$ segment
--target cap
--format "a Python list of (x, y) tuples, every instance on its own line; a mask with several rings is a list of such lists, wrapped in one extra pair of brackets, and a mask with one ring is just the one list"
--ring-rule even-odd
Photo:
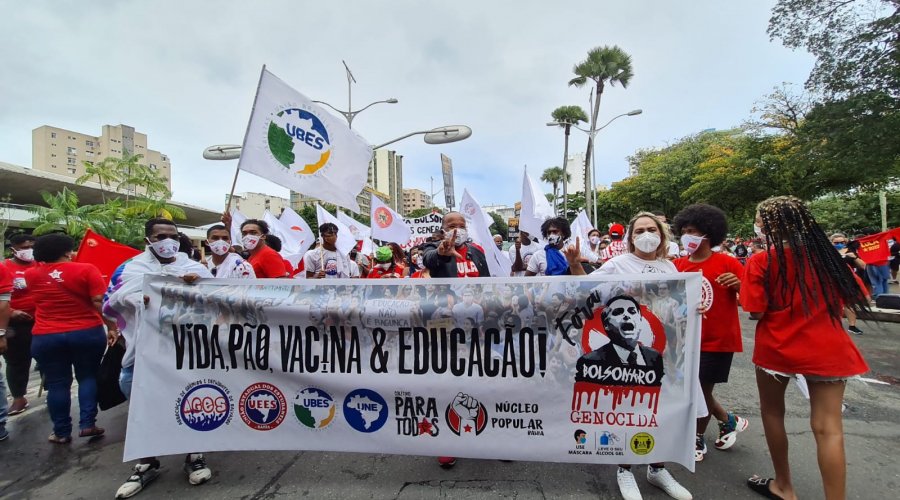
[(620, 237), (624, 235), (625, 229), (623, 225), (617, 223), (611, 225), (609, 229), (609, 234), (612, 236)]
[(393, 257), (393, 253), (391, 248), (386, 246), (376, 248), (375, 255), (375, 260), (381, 262), (387, 262), (391, 261)]

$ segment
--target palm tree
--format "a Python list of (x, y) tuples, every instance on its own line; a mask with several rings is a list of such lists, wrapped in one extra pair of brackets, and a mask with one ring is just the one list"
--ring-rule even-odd
[[(568, 146), (570, 131), (571, 127), (588, 120), (586, 113), (581, 107), (572, 105), (573, 106), (562, 106), (555, 109), (551, 114), (552, 119), (562, 127), (565, 133), (563, 169), (567, 172), (568, 150)], [(569, 174), (563, 180), (563, 194), (564, 214), (568, 215), (568, 192), (567, 187)]]
[(567, 179), (571, 177), (565, 170), (559, 167), (552, 167), (545, 170), (541, 175), (540, 180), (551, 184), (553, 191), (553, 210), (556, 215), (557, 211), (558, 189), (561, 182), (567, 182)]
[(102, 161), (95, 163), (87, 161), (82, 162), (85, 170), (84, 174), (76, 179), (76, 184), (82, 184), (96, 177), (101, 187), (101, 196), (104, 204), (106, 202), (105, 195), (108, 186), (110, 188), (113, 182), (121, 182), (121, 174), (118, 163), (118, 159), (110, 157), (106, 157)]
[(86, 228), (90, 227), (100, 212), (98, 206), (92, 205), (79, 206), (78, 194), (64, 187), (62, 191), (55, 194), (51, 194), (45, 191), (40, 192), (46, 206), (34, 205), (28, 205), (26, 208), (36, 215), (30, 224), (34, 225), (34, 234), (39, 235), (60, 230), (77, 239), (82, 238)]
[(590, 119), (590, 133), (585, 158), (585, 191), (586, 205), (590, 207), (596, 203), (593, 194), (593, 188), (590, 168), (600, 104), (602, 94), (607, 84), (613, 86), (617, 83), (626, 89), (633, 75), (633, 71), (630, 56), (618, 46), (602, 46), (590, 50), (586, 59), (573, 67), (573, 71), (576, 76), (569, 81), (569, 85), (581, 88), (591, 80), (594, 84), (593, 107)]

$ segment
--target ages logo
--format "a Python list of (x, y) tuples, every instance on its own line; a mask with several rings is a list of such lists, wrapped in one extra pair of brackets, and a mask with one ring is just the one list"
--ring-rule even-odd
[(266, 431), (276, 428), (283, 422), (287, 412), (286, 400), (282, 392), (276, 387), (267, 383), (257, 383), (248, 387), (242, 394), (239, 400), (239, 414), (246, 425), (255, 430)]
[(293, 401), (294, 414), (300, 424), (306, 427), (319, 430), (325, 428), (331, 424), (334, 419), (336, 411), (335, 405), (332, 396), (323, 390), (312, 387), (308, 387), (298, 391)]
[(447, 406), (445, 414), (448, 427), (455, 434), (459, 436), (464, 435), (480, 435), (484, 430), (486, 426), (488, 418), (487, 411), (483, 404), (473, 397), (464, 393), (459, 392), (452, 402)]
[(349, 393), (344, 400), (343, 409), (344, 417), (350, 426), (359, 432), (370, 433), (377, 431), (383, 427), (387, 420), (389, 411), (387, 403), (381, 395), (369, 389), (358, 389)]
[(222, 384), (215, 380), (207, 379), (190, 383), (180, 394), (178, 400), (178, 410), (175, 418), (180, 425), (184, 425), (196, 431), (212, 431), (231, 421), (233, 408), (233, 401), (229, 390)]

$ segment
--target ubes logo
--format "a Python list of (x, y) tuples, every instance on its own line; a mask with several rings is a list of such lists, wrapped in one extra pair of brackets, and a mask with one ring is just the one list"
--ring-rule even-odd
[(655, 443), (653, 436), (645, 432), (641, 432), (634, 435), (629, 441), (630, 445), (631, 451), (637, 455), (647, 455), (653, 450)]
[(330, 158), (332, 151), (328, 132), (323, 122), (313, 113), (304, 109), (290, 108), (282, 111), (273, 116), (268, 128), (267, 139), (269, 149), (274, 159), (288, 169), (295, 169), (295, 173), (302, 174), (314, 174), (326, 165)]
[(257, 383), (248, 387), (242, 394), (239, 401), (239, 412), (242, 419), (250, 428), (262, 431), (272, 430), (280, 425), (286, 416), (287, 408), (286, 400), (282, 392), (276, 387), (267, 383)]
[(316, 388), (311, 387), (299, 390), (293, 401), (294, 413), (299, 423), (309, 428), (316, 429), (323, 429), (330, 425), (334, 418), (336, 411), (335, 405), (332, 396), (323, 390)]
[(176, 417), (180, 425), (185, 425), (196, 431), (212, 431), (230, 422), (232, 416), (233, 402), (229, 391), (225, 386), (215, 380), (208, 380), (201, 382), (196, 382), (185, 388), (178, 400), (179, 409)]

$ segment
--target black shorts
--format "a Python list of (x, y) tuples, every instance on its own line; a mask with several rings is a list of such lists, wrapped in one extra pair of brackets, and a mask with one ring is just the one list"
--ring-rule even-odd
[(702, 384), (708, 384), (727, 383), (734, 354), (729, 352), (700, 352), (699, 375), (699, 379)]
[(895, 272), (900, 271), (900, 257), (895, 257), (894, 259), (889, 261), (889, 265), (891, 270)]

